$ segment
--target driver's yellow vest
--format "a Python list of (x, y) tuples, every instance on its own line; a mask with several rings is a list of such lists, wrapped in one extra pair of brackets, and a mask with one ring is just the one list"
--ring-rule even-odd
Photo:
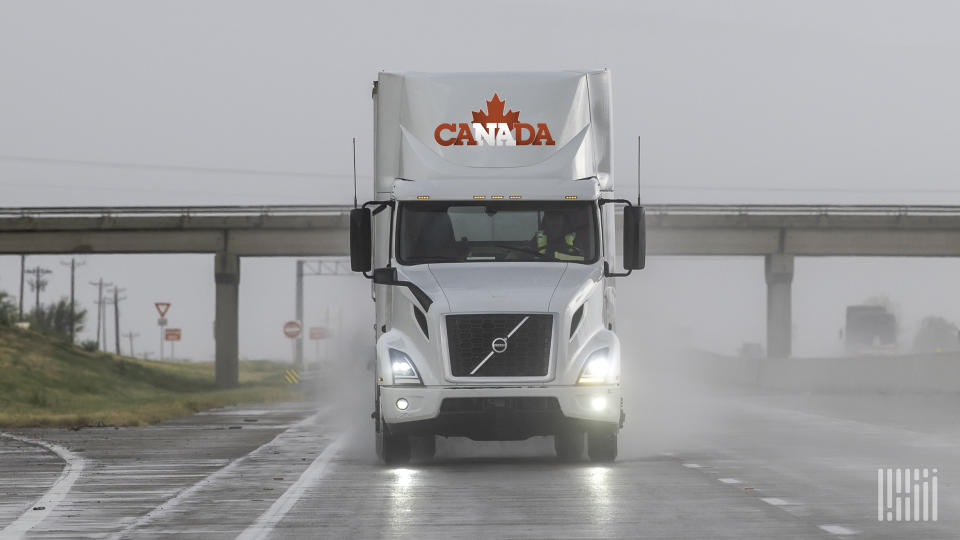
[[(564, 235), (564, 247), (567, 253), (564, 253), (557, 251), (558, 258), (563, 259), (562, 255), (576, 255), (577, 251), (574, 245), (576, 235), (575, 231)], [(542, 254), (547, 254), (547, 249), (548, 239), (546, 235), (539, 231), (536, 236), (537, 246), (538, 252)]]

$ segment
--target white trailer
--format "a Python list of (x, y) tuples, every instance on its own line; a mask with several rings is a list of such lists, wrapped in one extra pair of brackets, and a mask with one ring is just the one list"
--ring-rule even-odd
[[(558, 457), (610, 461), (617, 456), (617, 435), (624, 421), (620, 384), (620, 342), (616, 334), (614, 278), (644, 267), (644, 210), (615, 196), (612, 170), (611, 87), (608, 71), (550, 73), (381, 73), (373, 88), (375, 145), (375, 198), (351, 213), (351, 265), (372, 280), (376, 314), (375, 430), (378, 454), (385, 463), (403, 463), (415, 452), (432, 457), (436, 436), (462, 436), (477, 440), (520, 440), (535, 436), (553, 436)], [(620, 243), (616, 231), (616, 204), (625, 205)]]

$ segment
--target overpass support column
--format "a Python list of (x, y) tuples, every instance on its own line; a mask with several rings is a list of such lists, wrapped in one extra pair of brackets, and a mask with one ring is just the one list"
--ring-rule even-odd
[(221, 388), (232, 388), (238, 386), (239, 367), (238, 362), (239, 291), (240, 263), (238, 256), (227, 252), (216, 252), (215, 259), (216, 303), (215, 310), (215, 359), (216, 387)]
[(765, 256), (765, 273), (767, 288), (767, 357), (772, 358), (788, 358), (791, 354), (791, 328), (792, 324), (791, 315), (792, 311), (791, 292), (792, 281), (794, 272), (794, 255), (774, 254)]

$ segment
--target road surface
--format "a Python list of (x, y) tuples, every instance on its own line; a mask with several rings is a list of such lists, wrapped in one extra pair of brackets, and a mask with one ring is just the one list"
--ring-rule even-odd
[[(489, 537), (534, 538), (960, 538), (960, 427), (955, 420), (957, 397), (835, 396), (745, 394), (733, 392), (709, 395), (691, 387), (650, 389), (629, 412), (618, 461), (608, 465), (556, 462), (549, 438), (516, 443), (472, 443), (461, 440), (440, 440), (437, 459), (396, 468), (377, 465), (373, 456), (372, 425), (353, 403), (338, 410), (331, 403), (231, 407), (147, 427), (68, 430), (38, 429), (7, 430), (0, 440), (0, 536), (122, 538), (158, 537), (209, 538), (454, 538)], [(938, 522), (878, 522), (877, 469), (884, 467), (938, 468)]]

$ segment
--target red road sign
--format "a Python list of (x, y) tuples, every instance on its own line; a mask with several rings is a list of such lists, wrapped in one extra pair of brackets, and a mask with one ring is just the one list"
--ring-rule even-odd
[(164, 332), (164, 337), (165, 341), (181, 341), (181, 328), (167, 328)]
[(327, 329), (324, 327), (311, 327), (309, 330), (309, 338), (312, 340), (319, 340), (324, 339), (328, 337)]
[(155, 306), (160, 315), (161, 318), (165, 316), (171, 305), (171, 303), (167, 302), (155, 302)]
[(288, 321), (283, 327), (283, 331), (286, 336), (291, 339), (299, 337), (301, 330), (301, 324), (297, 321)]

